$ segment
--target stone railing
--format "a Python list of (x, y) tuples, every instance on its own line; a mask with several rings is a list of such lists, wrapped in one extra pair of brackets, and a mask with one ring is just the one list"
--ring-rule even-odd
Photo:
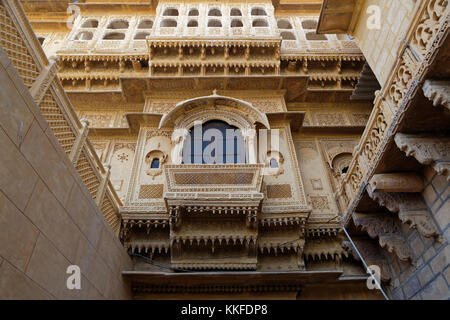
[(436, 53), (443, 44), (445, 36), (448, 32), (449, 10), (448, 3), (439, 1), (423, 1), (419, 8), (406, 37), (398, 51), (399, 60), (392, 70), (384, 88), (377, 92), (373, 110), (365, 131), (358, 145), (355, 149), (349, 169), (337, 192), (337, 196), (344, 214), (344, 222), (348, 221), (365, 191), (367, 184), (371, 179), (378, 164), (389, 143), (392, 142), (397, 131), (400, 120), (411, 103), (412, 98), (420, 88), (428, 69), (436, 57)]
[(96, 203), (101, 210), (105, 218), (113, 230), (118, 234), (120, 226), (119, 208), (122, 204), (115, 191), (110, 180), (110, 167), (103, 165), (98, 157), (94, 148), (88, 138), (88, 120), (79, 120), (60, 82), (56, 76), (59, 68), (58, 58), (47, 59), (35, 35), (19, 1), (15, 0), (0, 0), (0, 44), (16, 69), (29, 90), (31, 95), (47, 121), (55, 136), (75, 167)]

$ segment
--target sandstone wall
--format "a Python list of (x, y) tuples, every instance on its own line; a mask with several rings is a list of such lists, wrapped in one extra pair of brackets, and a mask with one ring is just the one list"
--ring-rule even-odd
[[(126, 299), (130, 297), (130, 286), (122, 279), (121, 271), (132, 269), (131, 260), (96, 206), (84, 184), (56, 139), (4, 51), (0, 47), (0, 144), (1, 148), (0, 159), (0, 249), (0, 299)], [(79, 265), (82, 275), (81, 290), (69, 291), (66, 286), (67, 277), (66, 270), (69, 265)]]
[(423, 196), (426, 203), (439, 231), (443, 235), (442, 244), (424, 237), (416, 231), (409, 229), (406, 225), (404, 231), (413, 256), (413, 262), (415, 262), (415, 266), (408, 262), (402, 262), (397, 259), (395, 255), (389, 254), (388, 259), (392, 274), (392, 283), (391, 294), (393, 299), (450, 299), (450, 235), (450, 183), (446, 181), (445, 177), (437, 174), (431, 167), (427, 167), (424, 172), (425, 184), (426, 186), (423, 192)]

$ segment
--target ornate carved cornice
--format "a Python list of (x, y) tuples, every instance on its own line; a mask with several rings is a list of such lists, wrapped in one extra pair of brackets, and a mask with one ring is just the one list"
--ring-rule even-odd
[(424, 165), (429, 165), (433, 167), (437, 173), (446, 177), (448, 182), (450, 179), (450, 137), (441, 137), (426, 135), (414, 135), (397, 133), (395, 137), (395, 142), (400, 150), (406, 153), (407, 156), (412, 156), (419, 162)]

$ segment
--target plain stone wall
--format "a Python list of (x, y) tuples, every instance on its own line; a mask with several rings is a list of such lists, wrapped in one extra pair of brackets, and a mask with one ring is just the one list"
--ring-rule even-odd
[(443, 238), (442, 243), (424, 237), (416, 231), (409, 229), (406, 225), (404, 231), (413, 256), (414, 265), (408, 262), (401, 262), (393, 255), (389, 255), (388, 258), (391, 269), (393, 275), (392, 282), (391, 294), (394, 299), (450, 299), (450, 183), (446, 181), (446, 177), (436, 174), (432, 167), (428, 167), (424, 170), (425, 186), (423, 193), (423, 197), (428, 207), (432, 217), (437, 227)]
[[(0, 299), (130, 299), (130, 286), (122, 279), (121, 272), (132, 268), (132, 263), (125, 250), (103, 217), (75, 169), (62, 149), (19, 76), (4, 52), (0, 46), (0, 225)], [(81, 290), (68, 290), (66, 286), (67, 276), (66, 272), (69, 265), (79, 265), (82, 273)], [(19, 136), (21, 121), (23, 125), (23, 137), (21, 142)]]

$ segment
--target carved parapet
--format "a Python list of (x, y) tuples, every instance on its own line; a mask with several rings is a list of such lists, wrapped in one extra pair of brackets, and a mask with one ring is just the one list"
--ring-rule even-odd
[(448, 109), (450, 109), (450, 81), (444, 81), (426, 80), (424, 84), (423, 89), (424, 95), (432, 101), (434, 106), (440, 105), (444, 106)]
[(398, 133), (395, 137), (395, 141), (399, 149), (406, 153), (407, 156), (412, 156), (419, 162), (424, 165), (431, 165), (439, 175), (443, 175), (450, 181), (450, 137), (435, 137), (427, 135), (411, 135)]
[[(379, 266), (381, 270), (381, 279), (384, 283), (391, 279), (391, 275), (385, 258), (381, 252), (380, 247), (375, 244), (372, 240), (366, 239), (357, 239), (353, 241), (359, 252), (362, 256), (366, 262), (368, 266), (375, 265)], [(350, 241), (344, 240), (341, 244), (344, 249), (357, 261), (360, 261), (360, 258)]]
[(380, 174), (374, 175), (370, 181), (368, 186), (372, 191), (377, 192), (421, 192), (425, 186), (421, 177), (414, 173), (393, 173), (391, 174)]
[(395, 218), (385, 213), (373, 214), (365, 214), (353, 213), (353, 220), (356, 226), (360, 227), (362, 230), (367, 232), (372, 239), (379, 238), (379, 243), (382, 248), (386, 248), (390, 252), (396, 254), (400, 260), (405, 261), (411, 259), (412, 256), (408, 246), (402, 235), (400, 226), (396, 223)]
[(427, 207), (420, 193), (406, 193), (402, 192), (398, 193), (390, 192), (374, 192), (368, 186), (367, 190), (370, 197), (381, 205), (385, 207), (390, 211), (394, 213), (398, 212), (399, 218), (402, 222), (408, 224), (410, 227), (415, 229), (425, 237), (439, 237), (439, 233), (427, 209)]

